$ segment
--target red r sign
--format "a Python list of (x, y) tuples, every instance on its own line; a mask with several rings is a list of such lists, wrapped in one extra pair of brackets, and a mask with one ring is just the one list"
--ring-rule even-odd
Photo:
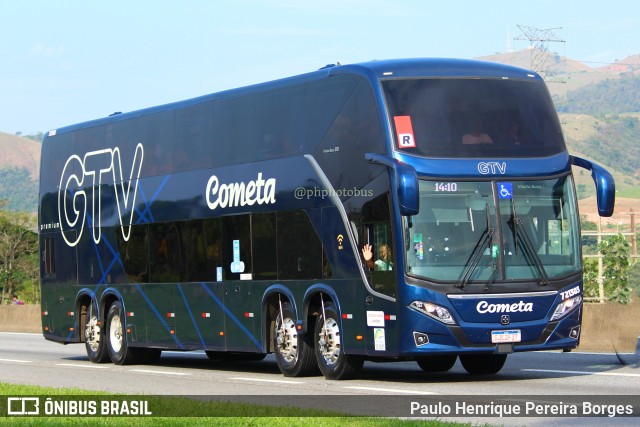
[(396, 129), (397, 137), (398, 149), (410, 148), (415, 148), (416, 146), (415, 139), (412, 126), (411, 117), (409, 116), (394, 116), (394, 120)]

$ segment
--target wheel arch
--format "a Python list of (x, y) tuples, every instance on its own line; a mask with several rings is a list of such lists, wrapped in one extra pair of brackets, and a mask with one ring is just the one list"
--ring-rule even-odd
[[(327, 302), (333, 302), (339, 315), (341, 313), (340, 304), (338, 297), (332, 287), (322, 283), (317, 283), (307, 289), (303, 299), (303, 305), (304, 309), (303, 314), (303, 329), (306, 333), (309, 326), (308, 321), (311, 317), (317, 317), (322, 307), (322, 300), (326, 304)], [(329, 296), (330, 301), (323, 298), (321, 300), (321, 294)], [(340, 327), (342, 330), (342, 319), (339, 317)]]
[[(261, 320), (262, 340), (262, 344), (267, 353), (271, 353), (274, 351), (273, 344), (273, 335), (274, 331), (273, 324), (279, 310), (279, 305), (280, 301), (285, 302), (289, 302), (297, 319), (299, 318), (299, 311), (293, 293), (285, 286), (278, 283), (267, 288), (263, 294), (262, 301), (262, 313), (264, 313)], [(286, 300), (282, 300), (277, 297), (284, 296)]]
[(98, 307), (96, 294), (91, 290), (87, 288), (82, 288), (77, 292), (75, 300), (75, 320), (76, 326), (75, 330), (77, 331), (76, 342), (85, 342), (86, 338), (84, 333), (86, 321), (90, 305), (94, 305), (98, 320), (102, 321), (103, 317)]
[(126, 308), (125, 304), (124, 299), (118, 290), (114, 288), (106, 288), (101, 295), (99, 305), (99, 311), (102, 319), (106, 322), (107, 318), (107, 313), (110, 307), (115, 301), (119, 301), (123, 308), (123, 313), (126, 320)]

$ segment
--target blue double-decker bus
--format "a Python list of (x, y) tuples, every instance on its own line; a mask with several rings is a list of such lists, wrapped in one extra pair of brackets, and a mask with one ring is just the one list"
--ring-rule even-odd
[(120, 364), (156, 362), (164, 350), (204, 350), (212, 360), (259, 360), (272, 352), (283, 375), (296, 377), (321, 373), (330, 380), (356, 377), (365, 360), (415, 360), (424, 371), (448, 371), (458, 359), (470, 374), (496, 374), (512, 352), (576, 348), (580, 339), (583, 292), (579, 219), (571, 165), (589, 169), (595, 181), (600, 215), (612, 215), (615, 183), (608, 172), (589, 161), (568, 155), (558, 118), (544, 82), (533, 72), (509, 66), (470, 60), (414, 59), (331, 66), (307, 74), (97, 120), (50, 131), (43, 140), (39, 203), (43, 335), (59, 343), (84, 343), (90, 361)]

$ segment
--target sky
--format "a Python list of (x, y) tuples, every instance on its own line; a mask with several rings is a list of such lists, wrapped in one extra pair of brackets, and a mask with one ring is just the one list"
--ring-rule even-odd
[(354, 63), (373, 60), (412, 57), (442, 57), (471, 58), (527, 48), (529, 41), (513, 40), (522, 34), (518, 25), (550, 30), (565, 43), (549, 43), (549, 50), (596, 67), (640, 53), (640, 2), (633, 0), (609, 1), (540, 0), (532, 2), (503, 1), (359, 0), (171, 0), (19, 0), (0, 0), (0, 132), (30, 134), (102, 117), (117, 111), (126, 112), (225, 90), (313, 71), (329, 63)]

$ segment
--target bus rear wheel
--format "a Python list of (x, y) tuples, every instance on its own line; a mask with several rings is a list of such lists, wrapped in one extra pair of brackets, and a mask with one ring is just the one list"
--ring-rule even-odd
[(452, 368), (455, 363), (457, 359), (457, 355), (435, 355), (431, 356), (427, 356), (421, 357), (416, 360), (420, 368), (425, 372), (444, 372), (448, 371)]
[(504, 365), (507, 355), (505, 354), (467, 354), (463, 355), (460, 355), (460, 360), (462, 365), (469, 374), (494, 374), (500, 371)]
[(87, 354), (91, 362), (96, 363), (104, 363), (109, 361), (109, 355), (107, 351), (106, 340), (104, 333), (104, 329), (99, 320), (97, 314), (97, 310), (93, 302), (91, 302), (86, 317), (84, 332), (85, 336), (85, 346)]
[(115, 301), (110, 307), (107, 316), (107, 325), (106, 332), (108, 352), (112, 362), (117, 365), (123, 365), (136, 363), (143, 349), (133, 349), (129, 347), (126, 340), (124, 311), (120, 301)]
[(273, 345), (275, 349), (275, 357), (278, 367), (283, 375), (289, 377), (296, 377), (309, 376), (317, 373), (318, 369), (314, 355), (312, 338), (310, 333), (303, 333), (297, 330), (293, 309), (290, 303), (284, 302), (281, 311), (277, 313), (277, 317), (274, 323), (273, 338)]
[(338, 312), (333, 304), (327, 304), (318, 317), (315, 327), (315, 353), (318, 366), (325, 378), (332, 380), (337, 380), (350, 379), (356, 377), (359, 373), (363, 365), (364, 360), (361, 356), (344, 354), (341, 344), (341, 335)]

